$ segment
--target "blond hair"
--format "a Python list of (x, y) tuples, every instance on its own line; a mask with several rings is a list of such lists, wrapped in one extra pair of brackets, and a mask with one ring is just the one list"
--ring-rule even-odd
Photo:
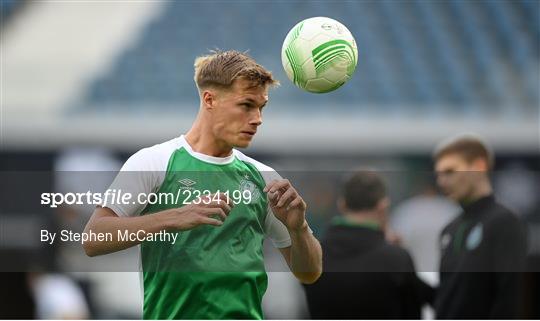
[(229, 51), (213, 51), (208, 55), (197, 57), (194, 63), (195, 74), (194, 79), (199, 90), (210, 88), (230, 88), (236, 79), (244, 79), (251, 83), (252, 87), (269, 85), (274, 87), (280, 83), (272, 77), (272, 73), (260, 65), (256, 63), (254, 59), (245, 53), (233, 50)]

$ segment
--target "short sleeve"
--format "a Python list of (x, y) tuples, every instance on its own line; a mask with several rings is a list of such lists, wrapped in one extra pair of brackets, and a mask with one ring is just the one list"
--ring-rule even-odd
[[(276, 218), (269, 205), (268, 207), (265, 222), (265, 233), (266, 237), (270, 238), (275, 248), (283, 248), (291, 246), (291, 241), (290, 236), (286, 227), (280, 220)], [(282, 178), (276, 171), (269, 167), (265, 166), (260, 172), (266, 184), (267, 184), (274, 180), (278, 180)]]
[(265, 230), (266, 236), (270, 238), (273, 244), (277, 248), (283, 248), (291, 246), (291, 240), (288, 231), (283, 223), (277, 219), (271, 210), (269, 208), (265, 222)]
[[(278, 219), (276, 217), (269, 206), (267, 214), (265, 221), (265, 234), (272, 242), (275, 248), (285, 248), (291, 246), (291, 239), (288, 231), (285, 225)], [(267, 184), (274, 179), (283, 179), (276, 171), (272, 170), (262, 174)], [(307, 226), (310, 233), (314, 232)]]
[[(264, 226), (265, 236), (268, 237), (276, 248), (283, 248), (291, 246), (291, 239), (288, 231), (284, 224), (280, 220), (276, 218), (268, 205)], [(266, 185), (267, 184), (274, 180), (283, 179), (274, 169), (251, 158), (236, 150), (236, 154), (239, 159), (254, 165), (261, 175)], [(308, 227), (310, 234), (314, 232)]]
[[(270, 238), (275, 248), (283, 248), (291, 246), (291, 241), (289, 233), (287, 229), (283, 223), (278, 219), (275, 216), (269, 207), (265, 222), (265, 233), (268, 238)], [(308, 225), (308, 232), (313, 233), (312, 229)]]
[[(168, 161), (171, 153), (167, 151), (166, 144), (163, 144), (143, 149), (132, 155), (125, 163), (104, 196), (108, 195), (129, 195), (129, 201), (125, 202), (112, 201), (110, 197), (104, 197), (101, 206), (109, 208), (119, 216), (127, 217), (139, 215), (143, 211), (147, 204), (147, 196), (158, 191), (165, 178)], [(143, 193), (145, 197), (138, 198)]]

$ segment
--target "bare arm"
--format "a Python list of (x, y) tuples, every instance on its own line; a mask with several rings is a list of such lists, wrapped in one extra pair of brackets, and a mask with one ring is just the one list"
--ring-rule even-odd
[(308, 229), (307, 230), (307, 224), (304, 230), (297, 232), (289, 232), (291, 236), (291, 246), (286, 248), (280, 248), (280, 251), (294, 275), (303, 283), (307, 284), (311, 284), (318, 280), (322, 272), (322, 252), (320, 244)]
[(305, 219), (306, 204), (287, 179), (271, 181), (266, 187), (264, 191), (268, 193), (269, 202), (273, 212), (280, 221), (286, 226), (291, 238), (291, 246), (280, 250), (293, 274), (303, 283), (310, 284), (316, 282), (322, 273), (322, 250), (319, 243), (309, 230), (307, 222)]
[(200, 225), (208, 225), (221, 226), (223, 222), (210, 216), (215, 215), (219, 215), (224, 221), (231, 209), (225, 200), (217, 201), (213, 201), (208, 204), (192, 204), (177, 208), (170, 209), (150, 214), (133, 217), (119, 217), (115, 212), (108, 208), (101, 207), (97, 207), (85, 228), (84, 233), (111, 233), (113, 241), (91, 241), (85, 242), (83, 246), (85, 251), (88, 256), (93, 256), (106, 254), (126, 249), (141, 243), (138, 241), (118, 240), (118, 231), (128, 231), (128, 233), (135, 233), (143, 229), (146, 233), (156, 233), (160, 231), (173, 231), (188, 230), (196, 227)]

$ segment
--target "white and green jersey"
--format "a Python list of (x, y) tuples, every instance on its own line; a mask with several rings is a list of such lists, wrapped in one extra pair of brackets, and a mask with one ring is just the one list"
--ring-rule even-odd
[(138, 216), (182, 206), (199, 192), (228, 192), (232, 200), (238, 201), (221, 227), (203, 225), (188, 231), (178, 232), (176, 242), (145, 241), (140, 246), (143, 278), (144, 300), (144, 319), (226, 319), (263, 318), (261, 302), (267, 287), (267, 276), (264, 270), (263, 253), (263, 239), (268, 236), (277, 248), (290, 247), (291, 241), (287, 229), (271, 212), (263, 188), (271, 180), (281, 178), (274, 170), (248, 157), (235, 149), (230, 156), (222, 158), (213, 157), (193, 151), (182, 135), (164, 143), (140, 150), (127, 160), (110, 188), (133, 195), (154, 193), (176, 195), (175, 201), (168, 200), (155, 204), (135, 202), (124, 204), (107, 204), (118, 216)]

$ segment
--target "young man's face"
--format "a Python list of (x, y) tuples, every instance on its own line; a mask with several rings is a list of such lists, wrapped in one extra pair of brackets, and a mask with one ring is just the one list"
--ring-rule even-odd
[(479, 182), (480, 175), (485, 175), (485, 172), (481, 172), (475, 164), (474, 162), (469, 162), (462, 156), (456, 153), (444, 155), (437, 160), (435, 165), (435, 169), (437, 177), (437, 183), (441, 190), (446, 196), (455, 201), (461, 203), (469, 199), (474, 192), (475, 188), (475, 184)]
[(238, 79), (233, 82), (232, 88), (226, 91), (218, 91), (212, 112), (213, 134), (227, 146), (244, 148), (248, 146), (255, 135), (259, 126), (262, 124), (262, 110), (268, 100), (268, 86), (264, 86), (251, 87), (249, 82), (243, 79)]

